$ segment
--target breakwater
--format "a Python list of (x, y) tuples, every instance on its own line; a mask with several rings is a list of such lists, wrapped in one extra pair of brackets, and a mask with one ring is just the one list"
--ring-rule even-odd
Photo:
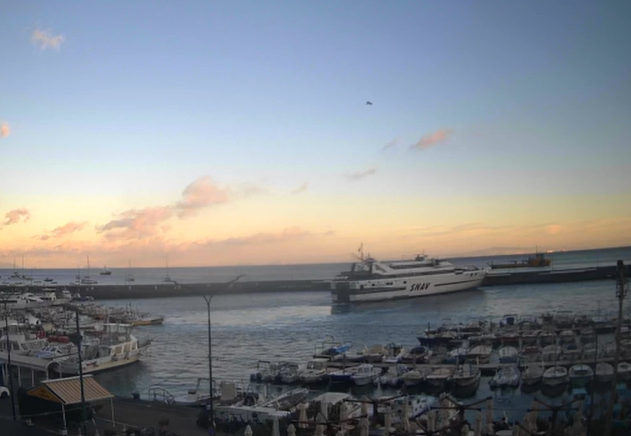
[[(327, 291), (331, 288), (329, 281), (313, 280), (273, 280), (275, 281), (237, 282), (228, 286), (224, 283), (202, 283), (180, 284), (169, 283), (153, 284), (143, 284), (79, 286), (73, 285), (58, 286), (54, 285), (47, 287), (58, 292), (65, 289), (73, 294), (78, 293), (83, 296), (90, 296), (97, 300), (154, 298), (187, 296), (211, 294), (236, 294), (282, 292), (311, 291)], [(20, 290), (27, 292), (40, 292), (43, 288), (34, 286), (20, 287)], [(13, 289), (8, 286), (0, 286), (0, 291)]]

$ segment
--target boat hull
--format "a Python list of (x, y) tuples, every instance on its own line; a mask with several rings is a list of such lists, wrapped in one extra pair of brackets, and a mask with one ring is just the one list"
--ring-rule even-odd
[(486, 274), (483, 270), (472, 270), (460, 274), (452, 273), (429, 275), (415, 277), (393, 278), (374, 280), (338, 281), (333, 283), (333, 288), (331, 292), (333, 303), (342, 304), (391, 300), (413, 298), (475, 289), (481, 284)]

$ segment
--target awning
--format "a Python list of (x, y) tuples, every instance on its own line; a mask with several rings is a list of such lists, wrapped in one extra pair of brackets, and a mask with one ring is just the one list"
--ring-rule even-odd
[[(81, 404), (81, 390), (79, 377), (70, 377), (66, 378), (43, 381), (41, 385), (28, 391), (28, 395), (55, 402), (65, 405)], [(83, 376), (84, 392), (85, 402), (92, 402), (115, 398), (114, 396), (96, 381), (91, 374)]]

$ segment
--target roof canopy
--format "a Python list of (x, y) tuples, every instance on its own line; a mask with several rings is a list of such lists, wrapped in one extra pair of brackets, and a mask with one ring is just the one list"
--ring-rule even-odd
[[(28, 391), (28, 395), (59, 403), (65, 405), (81, 404), (81, 390), (79, 377), (64, 378), (44, 381), (43, 384)], [(92, 375), (85, 375), (83, 378), (85, 402), (94, 402), (114, 398), (114, 396), (97, 382)]]

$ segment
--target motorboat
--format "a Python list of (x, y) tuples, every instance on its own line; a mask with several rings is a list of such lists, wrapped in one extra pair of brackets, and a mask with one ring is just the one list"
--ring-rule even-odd
[(592, 368), (588, 365), (584, 364), (577, 364), (570, 367), (569, 372), (569, 378), (571, 383), (575, 386), (579, 387), (584, 386), (590, 382), (591, 382), (594, 376), (594, 372)]
[(401, 358), (406, 354), (406, 350), (402, 345), (394, 343), (389, 343), (386, 347), (386, 353), (383, 357), (382, 363), (396, 364), (400, 362)]
[(537, 345), (526, 345), (521, 350), (519, 358), (522, 363), (528, 363), (537, 361), (541, 359), (542, 348)]
[(457, 365), (465, 362), (468, 354), (469, 348), (465, 347), (458, 347), (450, 351), (449, 351), (444, 363)]
[(542, 330), (539, 334), (539, 342), (542, 347), (544, 347), (548, 345), (553, 345), (555, 344), (557, 340), (557, 336), (555, 332), (550, 330)]
[(558, 386), (567, 382), (568, 380), (568, 371), (565, 367), (561, 366), (552, 366), (544, 371), (542, 381), (545, 385), (553, 387), (554, 386)]
[(350, 271), (339, 274), (331, 283), (331, 296), (334, 304), (343, 304), (417, 297), (474, 289), (481, 284), (486, 274), (486, 270), (475, 267), (456, 267), (450, 262), (422, 255), (409, 260), (391, 261), (378, 261), (369, 255), (364, 257), (362, 246), (359, 250), (359, 261), (353, 264)]
[(499, 357), (499, 363), (517, 363), (519, 356), (519, 352), (517, 348), (510, 346), (506, 346), (499, 349), (498, 353)]
[(631, 378), (631, 364), (627, 362), (620, 362), (617, 367), (618, 371), (617, 370), (619, 380), (624, 381), (629, 381)]
[(540, 382), (544, 373), (544, 367), (540, 364), (529, 364), (523, 369), (521, 376), (521, 381), (523, 385), (531, 386), (536, 384)]
[(353, 382), (352, 378), (358, 370), (359, 366), (352, 366), (348, 367), (345, 367), (329, 373), (329, 377), (331, 385), (348, 384)]
[(321, 383), (328, 380), (327, 365), (328, 359), (324, 358), (314, 358), (308, 362), (306, 366), (303, 370), (299, 372), (300, 379), (303, 383), (308, 384), (316, 384)]
[(505, 366), (501, 366), (497, 371), (493, 378), (489, 382), (490, 388), (497, 388), (510, 387), (515, 388), (519, 386), (521, 377), (521, 374), (519, 370), (516, 365), (509, 365)]
[(576, 361), (582, 356), (583, 352), (583, 346), (575, 342), (571, 342), (563, 346), (562, 352), (562, 356), (564, 360), (571, 361)]
[(457, 367), (452, 377), (452, 380), (456, 386), (461, 387), (465, 387), (475, 385), (480, 379), (481, 375), (481, 371), (477, 366), (470, 364), (465, 364)]
[(10, 346), (12, 354), (31, 355), (41, 350), (49, 344), (48, 340), (42, 338), (32, 334), (24, 333), (10, 333), (8, 337), (3, 335), (0, 339), (0, 352), (7, 352), (7, 342)]
[(108, 267), (104, 266), (103, 270), (102, 270), (98, 273), (101, 275), (106, 275), (108, 276), (112, 274), (112, 271), (106, 268)]
[(298, 382), (300, 379), (299, 373), (300, 371), (300, 366), (296, 363), (283, 361), (278, 363), (278, 371), (275, 379), (275, 383), (282, 384), (292, 384)]
[(572, 330), (563, 330), (558, 334), (559, 345), (564, 345), (577, 342), (576, 341), (577, 336), (576, 333)]
[(435, 387), (443, 387), (447, 381), (451, 380), (452, 376), (454, 372), (453, 368), (447, 367), (437, 367), (427, 374), (426, 379), (427, 383)]
[[(398, 364), (393, 366), (389, 366), (386, 372), (379, 377), (379, 381), (382, 386), (397, 387), (402, 383), (402, 378), (406, 373), (410, 371), (405, 364)], [(421, 377), (421, 381), (425, 378)]]
[(594, 372), (596, 381), (602, 383), (609, 383), (612, 381), (614, 373), (614, 367), (610, 364), (605, 362), (601, 362), (597, 364)]
[(364, 353), (365, 357), (364, 361), (367, 363), (382, 363), (383, 359), (387, 352), (386, 347), (380, 344), (376, 344), (369, 347)]
[(355, 385), (360, 386), (364, 386), (372, 383), (376, 381), (382, 372), (381, 368), (376, 367), (371, 364), (366, 363), (358, 365), (357, 369), (353, 375), (351, 375), (351, 379)]
[(406, 387), (411, 387), (416, 386), (420, 384), (424, 381), (426, 376), (424, 372), (416, 369), (413, 369), (399, 376), (399, 380), (403, 382)]
[(408, 352), (401, 358), (401, 362), (406, 363), (423, 363), (427, 358), (431, 356), (432, 352), (428, 346), (421, 345), (413, 348)]
[(557, 345), (548, 345), (543, 348), (542, 353), (542, 359), (547, 362), (556, 362), (560, 357), (563, 351), (561, 346)]
[[(138, 362), (143, 354), (148, 350), (151, 344), (151, 340), (139, 341), (131, 332), (133, 326), (126, 324), (103, 323), (100, 333), (88, 342), (84, 338), (85, 344), (82, 348), (81, 364), (83, 373), (93, 373), (124, 366)], [(79, 356), (75, 355), (60, 361), (59, 373), (73, 375), (79, 374)]]
[(490, 359), (492, 352), (492, 345), (481, 344), (470, 348), (467, 354), (467, 361), (474, 362), (484, 363), (488, 363)]

